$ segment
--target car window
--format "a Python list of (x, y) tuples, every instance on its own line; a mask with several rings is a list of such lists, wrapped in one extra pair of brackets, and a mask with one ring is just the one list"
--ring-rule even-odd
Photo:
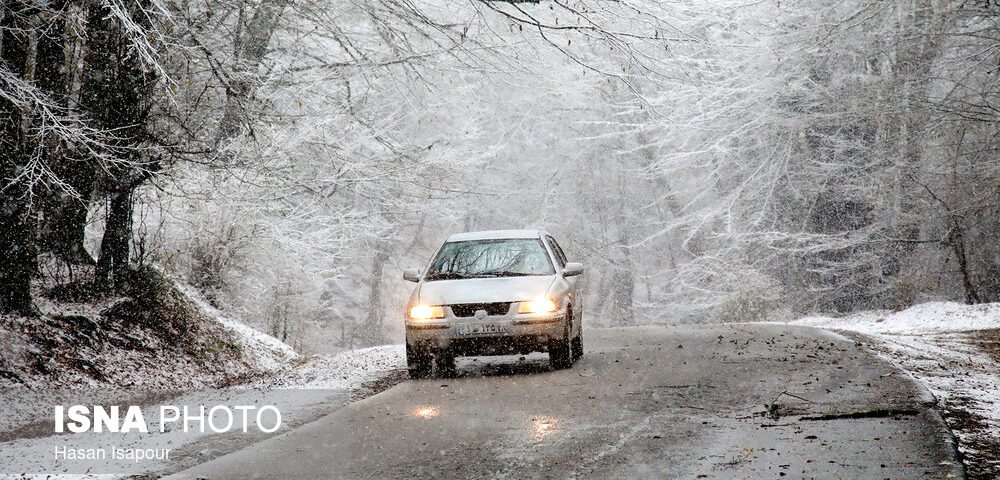
[(553, 237), (547, 236), (546, 238), (556, 257), (560, 265), (560, 267), (564, 267), (568, 260), (565, 254)]
[(539, 239), (495, 239), (452, 242), (445, 243), (431, 264), (425, 277), (428, 281), (445, 279), (474, 278), (539, 275), (550, 275), (555, 272), (547, 252)]

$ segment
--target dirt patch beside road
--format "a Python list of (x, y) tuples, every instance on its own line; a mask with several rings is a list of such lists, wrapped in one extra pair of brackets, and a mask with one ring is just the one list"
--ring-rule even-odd
[(393, 387), (394, 386), (407, 380), (410, 378), (406, 369), (398, 369), (392, 371), (381, 377), (364, 383), (359, 387), (351, 392), (351, 402), (359, 401), (378, 394)]
[(977, 331), (973, 336), (973, 341), (982, 351), (988, 355), (995, 361), (1000, 362), (1000, 329), (992, 329)]

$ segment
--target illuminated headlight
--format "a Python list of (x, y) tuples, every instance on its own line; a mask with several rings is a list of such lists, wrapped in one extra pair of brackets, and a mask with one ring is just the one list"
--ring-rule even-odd
[(518, 313), (524, 314), (525, 313), (545, 313), (554, 312), (559, 309), (559, 304), (553, 300), (548, 298), (542, 298), (531, 301), (520, 302), (518, 306)]
[(443, 307), (439, 306), (430, 306), (428, 305), (421, 304), (413, 306), (410, 310), (409, 315), (410, 319), (417, 320), (425, 320), (443, 318), (445, 317)]

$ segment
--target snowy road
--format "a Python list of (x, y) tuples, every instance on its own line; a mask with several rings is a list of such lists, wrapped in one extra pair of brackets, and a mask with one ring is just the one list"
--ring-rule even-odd
[(544, 355), (521, 362), (483, 360), (460, 362), (460, 378), (407, 381), (383, 393), (341, 409), (310, 424), (178, 474), (179, 478), (598, 478), (941, 478), (960, 474), (949, 439), (935, 412), (927, 410), (928, 395), (902, 374), (853, 342), (817, 329), (776, 325), (717, 325), (713, 326), (587, 330), (587, 355), (571, 370), (550, 372)]

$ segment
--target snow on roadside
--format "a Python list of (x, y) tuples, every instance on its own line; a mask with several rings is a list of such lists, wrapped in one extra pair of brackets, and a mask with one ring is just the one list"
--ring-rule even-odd
[(353, 390), (368, 382), (378, 380), (395, 371), (406, 368), (404, 345), (384, 345), (332, 354), (308, 357), (301, 364), (282, 372), (273, 379), (262, 381), (261, 386), (285, 389), (332, 389)]
[(385, 345), (341, 352), (336, 354), (302, 357), (288, 345), (273, 337), (258, 331), (236, 320), (230, 319), (205, 301), (197, 291), (184, 283), (174, 281), (176, 287), (206, 314), (231, 331), (243, 345), (245, 354), (250, 355), (263, 370), (276, 372), (270, 376), (247, 385), (257, 388), (342, 390), (349, 391), (357, 389), (366, 383), (383, 379), (391, 373), (406, 368), (404, 345)]
[(880, 311), (861, 312), (838, 318), (818, 316), (804, 318), (787, 323), (858, 333), (883, 357), (921, 382), (936, 396), (950, 426), (957, 436), (970, 478), (1000, 478), (1000, 391), (1000, 352), (991, 354), (982, 347), (985, 334), (1000, 329), (1000, 304), (967, 305), (950, 302), (931, 302), (914, 306), (898, 312)]
[(297, 360), (299, 356), (292, 347), (273, 337), (250, 327), (239, 321), (228, 318), (215, 308), (206, 302), (196, 290), (182, 282), (174, 281), (175, 287), (209, 317), (213, 319), (233, 334), (243, 347), (245, 353), (259, 368), (269, 371), (275, 370), (292, 361)]
[(873, 311), (861, 312), (838, 318), (820, 316), (808, 317), (790, 322), (791, 324), (848, 330), (862, 333), (885, 334), (920, 335), (934, 333), (957, 332), (1000, 328), (1000, 303), (967, 305), (950, 302), (927, 302), (897, 312), (883, 311)]

